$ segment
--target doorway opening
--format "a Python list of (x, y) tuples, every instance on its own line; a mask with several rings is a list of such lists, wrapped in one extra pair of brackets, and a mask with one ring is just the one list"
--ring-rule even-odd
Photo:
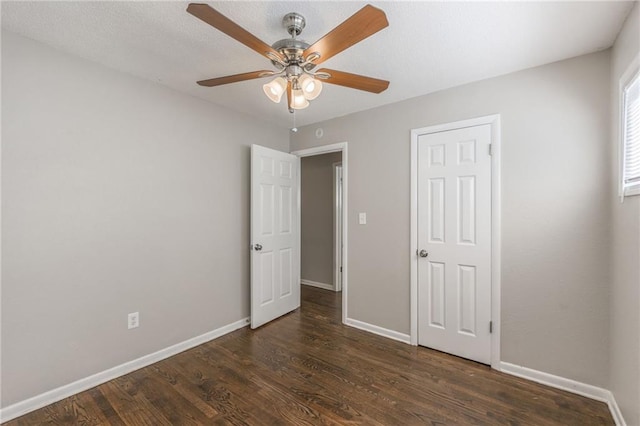
[(300, 171), (299, 198), (301, 205), (300, 236), (301, 240), (300, 261), (300, 269), (301, 285), (319, 288), (336, 293), (337, 297), (341, 292), (342, 320), (343, 324), (347, 315), (347, 201), (347, 142), (291, 152), (300, 158)]

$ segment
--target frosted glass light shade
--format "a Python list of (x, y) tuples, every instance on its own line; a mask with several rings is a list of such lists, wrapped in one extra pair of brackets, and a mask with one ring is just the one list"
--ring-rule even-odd
[(303, 109), (308, 107), (309, 106), (309, 102), (308, 101), (305, 97), (302, 89), (294, 89), (292, 91), (291, 108), (296, 109)]
[(299, 83), (304, 95), (307, 100), (312, 100), (318, 97), (322, 90), (322, 83), (320, 80), (316, 79), (309, 75), (305, 74), (299, 78)]
[(282, 77), (277, 77), (269, 83), (263, 85), (264, 92), (269, 99), (275, 103), (279, 103), (282, 97), (286, 90), (287, 86), (287, 81)]

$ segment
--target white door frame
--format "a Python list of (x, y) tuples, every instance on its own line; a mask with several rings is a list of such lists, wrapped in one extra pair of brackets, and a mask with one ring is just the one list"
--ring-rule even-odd
[(342, 193), (343, 188), (342, 175), (342, 162), (337, 162), (332, 164), (333, 185), (334, 223), (334, 292), (342, 291), (342, 274), (340, 270), (342, 257), (343, 245), (343, 236), (341, 219), (343, 215)]
[[(342, 152), (343, 182), (343, 216), (342, 220), (343, 238), (343, 257), (342, 262), (343, 266), (342, 285), (342, 322), (345, 323), (347, 317), (348, 277), (348, 191), (348, 142), (342, 142), (333, 144), (315, 147), (291, 152), (291, 154), (296, 155), (300, 158), (336, 152)], [(298, 189), (299, 193), (298, 196), (299, 204), (301, 199), (301, 185), (299, 181)], [(300, 214), (301, 209), (298, 207), (298, 214)], [(300, 228), (300, 219), (297, 224)], [(300, 180), (301, 173), (298, 174)]]
[(411, 132), (411, 222), (410, 255), (411, 260), (410, 275), (410, 343), (415, 346), (418, 344), (418, 258), (416, 254), (418, 249), (418, 214), (417, 210), (418, 202), (418, 138), (422, 135), (487, 124), (491, 125), (491, 213), (492, 233), (491, 256), (491, 319), (493, 327), (491, 337), (491, 366), (495, 369), (500, 369), (500, 346), (501, 324), (500, 317), (501, 285), (501, 195), (500, 160), (501, 143), (500, 130), (500, 114), (495, 114), (466, 120), (414, 129)]

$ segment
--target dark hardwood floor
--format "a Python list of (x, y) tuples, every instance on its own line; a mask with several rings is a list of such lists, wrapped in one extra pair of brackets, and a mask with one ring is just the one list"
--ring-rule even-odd
[(227, 424), (239, 425), (318, 424), (412, 425), (417, 424), (442, 425), (483, 424), (562, 425), (589, 425), (614, 424), (606, 404), (497, 372), (486, 366), (428, 349), (414, 347), (341, 325), (340, 295), (329, 291), (303, 286), (302, 308), (254, 331), (245, 328), (6, 423), (7, 426), (46, 424), (180, 425)]

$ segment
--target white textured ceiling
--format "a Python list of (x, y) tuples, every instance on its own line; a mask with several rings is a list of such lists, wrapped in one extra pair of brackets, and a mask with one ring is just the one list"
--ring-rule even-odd
[[(389, 27), (323, 63), (324, 67), (385, 79), (391, 82), (388, 90), (378, 95), (333, 85), (325, 84), (323, 92), (307, 109), (296, 112), (297, 125), (309, 124), (467, 83), (604, 49), (611, 46), (634, 2), (388, 2), (372, 1), (373, 5), (386, 11)], [(234, 110), (240, 111), (289, 128), (292, 122), (284, 101), (277, 106), (264, 96), (261, 86), (269, 79), (260, 79), (211, 88), (196, 86), (197, 80), (271, 68), (268, 60), (186, 12), (187, 2), (8, 2), (2, 1), (2, 28), (119, 70), (147, 79)], [(289, 36), (280, 24), (284, 14), (294, 11), (305, 15), (307, 25), (300, 37), (311, 44), (361, 8), (366, 2), (275, 1), (253, 2), (230, 1), (207, 3), (268, 44)]]

